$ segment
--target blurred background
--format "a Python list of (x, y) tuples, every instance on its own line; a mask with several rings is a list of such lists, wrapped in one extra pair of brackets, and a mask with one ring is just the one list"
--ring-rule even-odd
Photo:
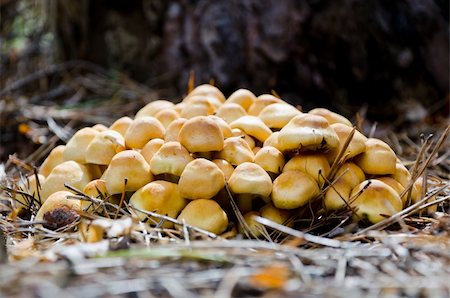
[(273, 0), (221, 1), (191, 0), (137, 0), (133, 1), (103, 0), (56, 1), (0, 0), (0, 161), (5, 161), (12, 154), (25, 159), (42, 144), (64, 142), (77, 127), (98, 123), (107, 124), (124, 115), (131, 115), (144, 104), (155, 99), (180, 100), (186, 93), (189, 74), (194, 73), (196, 84), (212, 82), (228, 96), (237, 88), (248, 88), (256, 94), (275, 92), (288, 102), (301, 106), (306, 111), (315, 107), (327, 107), (355, 121), (357, 113), (369, 127), (378, 122), (377, 134), (384, 134), (389, 129), (411, 135), (440, 130), (448, 122), (449, 104), (449, 0), (337, 0), (333, 1), (317, 0), (277, 1)]

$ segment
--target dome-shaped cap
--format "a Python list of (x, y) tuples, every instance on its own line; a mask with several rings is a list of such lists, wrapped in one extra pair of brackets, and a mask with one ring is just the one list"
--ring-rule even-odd
[(236, 167), (233, 173), (228, 182), (230, 188), (233, 193), (238, 194), (251, 194), (260, 196), (264, 198), (268, 198), (272, 190), (272, 182), (270, 177), (264, 169), (258, 165), (250, 162), (245, 162)]
[(218, 151), (222, 150), (224, 143), (224, 139), (222, 131), (217, 123), (212, 119), (208, 117), (204, 116), (199, 116), (190, 119), (184, 124), (179, 133), (179, 141), (188, 151), (192, 153), (197, 152), (205, 152)]

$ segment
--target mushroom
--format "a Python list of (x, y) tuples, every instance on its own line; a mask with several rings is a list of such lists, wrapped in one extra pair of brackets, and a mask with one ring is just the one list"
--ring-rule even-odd
[[(176, 218), (184, 207), (186, 206), (187, 202), (180, 194), (177, 184), (166, 181), (154, 181), (147, 184), (135, 192), (131, 197), (129, 203), (131, 206), (145, 211), (155, 212), (159, 214), (171, 217)], [(141, 221), (144, 221), (149, 217), (141, 212), (135, 211), (136, 214)], [(173, 226), (173, 224), (169, 222), (165, 222), (162, 226), (169, 228)]]
[[(375, 179), (383, 182), (391, 187), (396, 191), (399, 196), (404, 192), (405, 188), (397, 181), (391, 177), (383, 176), (385, 177), (379, 177), (375, 178)], [(407, 195), (405, 194), (401, 197), (402, 201), (404, 207), (406, 205)]]
[(290, 104), (282, 103), (275, 103), (265, 107), (259, 114), (258, 116), (269, 128), (274, 129), (280, 129), (284, 127), (292, 118), (302, 113)]
[(244, 108), (240, 105), (236, 103), (227, 103), (218, 108), (217, 112), (216, 110), (216, 115), (221, 118), (229, 124), (235, 120), (239, 119), (239, 118), (247, 115), (247, 113)]
[(125, 136), (126, 131), (133, 121), (134, 120), (129, 117), (125, 116), (118, 119), (108, 128), (110, 129), (118, 132), (123, 136)]
[(74, 161), (66, 161), (56, 166), (47, 177), (45, 181), (42, 185), (41, 193), (41, 200), (44, 201), (52, 194), (58, 191), (62, 191), (66, 190), (65, 183), (81, 191), (91, 180), (95, 179), (96, 174), (93, 174), (89, 167), (81, 164)]
[(272, 182), (270, 177), (264, 169), (258, 165), (250, 162), (244, 162), (236, 167), (228, 182), (230, 189), (237, 197), (238, 201), (238, 205), (242, 212), (247, 212), (253, 209), (253, 200), (260, 198), (267, 202), (271, 199), (269, 197), (272, 190)]
[(232, 103), (240, 105), (245, 111), (247, 111), (256, 99), (256, 96), (250, 91), (246, 89), (238, 89), (230, 95), (226, 101), (226, 104)]
[(156, 153), (164, 144), (165, 143), (164, 140), (163, 140), (159, 138), (155, 138), (146, 143), (140, 152), (141, 154), (150, 166), (151, 160)]
[(156, 138), (164, 138), (165, 133), (165, 129), (163, 125), (156, 118), (149, 116), (144, 116), (134, 120), (130, 125), (125, 134), (125, 143), (127, 148), (134, 149), (140, 149), (150, 140)]
[(274, 206), (281, 209), (293, 209), (301, 207), (305, 205), (319, 194), (320, 190), (316, 182), (313, 177), (300, 171), (285, 171), (275, 179), (273, 183), (273, 188), (271, 196)]
[(366, 151), (359, 155), (354, 158), (354, 162), (367, 174), (378, 175), (387, 175), (395, 173), (396, 165), (396, 156), (393, 150), (387, 144), (382, 141), (378, 139), (373, 138), (369, 138), (366, 142)]
[(235, 137), (240, 137), (249, 145), (250, 149), (252, 149), (254, 148), (256, 144), (255, 145), (255, 140), (247, 134), (240, 129), (238, 128), (233, 128), (232, 131), (232, 135)]
[(197, 227), (215, 234), (219, 234), (223, 233), (226, 229), (228, 225), (228, 219), (227, 215), (217, 202), (210, 200), (203, 199), (199, 199), (189, 202), (188, 204), (181, 212), (177, 219), (184, 222), (189, 225)]
[[(106, 184), (104, 180), (100, 179), (96, 179), (91, 181), (90, 181), (82, 190), (84, 194), (90, 197), (101, 199), (105, 199), (109, 197), (109, 195), (106, 189)], [(93, 202), (83, 200), (82, 202), (81, 200), (81, 206), (82, 210), (87, 212), (91, 212), (95, 211), (98, 206), (98, 204), (94, 204)]]
[(266, 126), (262, 120), (255, 116), (251, 116), (247, 115), (249, 116), (244, 116), (232, 122), (230, 125), (231, 128), (238, 128), (250, 136), (258, 140), (262, 143), (271, 135), (272, 131)]
[[(330, 163), (334, 162), (337, 156), (342, 149), (353, 129), (352, 127), (345, 125), (341, 123), (335, 123), (330, 125), (331, 127), (336, 133), (339, 139), (339, 147), (332, 149), (327, 152), (327, 158)], [(355, 130), (352, 138), (343, 156), (345, 160), (350, 159), (366, 151), (366, 147), (367, 138), (357, 130)]]
[(338, 147), (339, 143), (338, 137), (334, 131), (329, 125), (327, 120), (320, 116), (308, 114), (299, 114), (290, 120), (288, 124), (281, 129), (278, 136), (278, 146), (280, 151), (317, 150), (322, 150), (326, 151)]
[(255, 164), (257, 164), (263, 168), (273, 179), (280, 173), (285, 165), (284, 155), (280, 151), (274, 147), (270, 146), (267, 146), (260, 149), (256, 154), (254, 160)]
[(184, 118), (189, 119), (193, 118), (197, 116), (206, 116), (214, 114), (217, 108), (206, 98), (202, 96), (192, 96), (194, 97), (190, 97), (188, 101), (185, 98), (184, 102), (187, 103), (184, 105), (180, 114), (180, 116)]
[(43, 162), (39, 168), (39, 169), (38, 173), (46, 177), (48, 176), (53, 169), (55, 167), (60, 164), (64, 162), (63, 153), (65, 149), (65, 145), (60, 145), (56, 147), (52, 149), (52, 150)]
[(210, 84), (203, 84), (196, 87), (189, 93), (187, 97), (190, 97), (195, 95), (198, 96), (203, 96), (207, 97), (210, 96), (214, 97), (220, 101), (221, 103), (225, 102), (225, 97), (221, 91), (216, 87)]
[(163, 180), (167, 180), (173, 182), (178, 182), (178, 180), (185, 168), (187, 164), (194, 160), (193, 159), (187, 150), (178, 142), (168, 142), (163, 144), (160, 148), (153, 156), (150, 163), (151, 172), (155, 175), (164, 175)]
[(284, 101), (270, 94), (262, 94), (255, 99), (251, 106), (247, 109), (248, 114), (254, 116), (258, 116), (263, 109), (269, 105), (277, 103), (284, 103)]
[(276, 223), (281, 224), (286, 224), (289, 219), (290, 218), (292, 213), (290, 210), (284, 209), (280, 209), (274, 206), (275, 205), (271, 202), (262, 207), (260, 211), (261, 217), (266, 218)]
[(144, 158), (139, 152), (132, 150), (126, 150), (116, 154), (112, 159), (108, 167), (102, 177), (106, 184), (106, 188), (109, 194), (119, 194), (123, 192), (130, 192), (135, 191), (153, 180), (153, 177), (149, 165)]
[(254, 155), (248, 144), (245, 140), (240, 137), (230, 137), (224, 141), (223, 149), (214, 156), (217, 158), (223, 159), (227, 161), (232, 165), (237, 166), (245, 162), (254, 162)]
[(224, 139), (222, 131), (217, 123), (211, 118), (204, 116), (197, 116), (186, 121), (179, 133), (179, 141), (190, 153), (197, 153), (201, 156), (210, 157), (212, 151), (218, 151), (222, 150), (224, 143)]
[(179, 181), (179, 188), (181, 195), (185, 198), (193, 200), (198, 199), (209, 199), (215, 196), (225, 185), (225, 178), (223, 173), (216, 164), (206, 159), (198, 158), (188, 163), (181, 175)]
[(271, 146), (278, 149), (280, 151), (281, 151), (280, 148), (278, 141), (278, 139), (279, 131), (275, 131), (277, 132), (273, 132), (264, 142), (262, 147)]
[(303, 153), (296, 155), (289, 160), (283, 168), (283, 172), (295, 170), (308, 174), (321, 186), (323, 185), (325, 181), (324, 179), (329, 175), (330, 171), (330, 166), (324, 154), (319, 152), (303, 152)]
[(164, 139), (166, 142), (171, 141), (179, 141), (179, 132), (187, 120), (188, 119), (183, 118), (179, 118), (170, 123), (170, 124), (167, 128), (165, 134)]
[(99, 132), (94, 129), (89, 127), (85, 127), (76, 132), (71, 138), (66, 145), (63, 153), (63, 157), (66, 162), (70, 160), (75, 161), (82, 164), (87, 163), (86, 158), (86, 154), (87, 148), (89, 144)]
[(143, 117), (148, 116), (154, 117), (159, 111), (166, 109), (170, 109), (174, 107), (174, 105), (172, 102), (165, 100), (154, 100), (156, 101), (152, 101), (143, 107), (136, 113), (135, 118), (136, 119)]
[(308, 112), (309, 114), (318, 115), (323, 117), (326, 118), (330, 125), (336, 123), (340, 123), (345, 125), (349, 127), (353, 126), (351, 122), (348, 119), (341, 115), (324, 108), (316, 108)]
[(76, 221), (79, 217), (78, 213), (81, 209), (81, 205), (79, 200), (74, 200), (66, 198), (74, 195), (70, 192), (66, 191), (57, 191), (47, 198), (38, 211), (35, 218), (35, 222), (44, 222), (43, 225), (44, 227), (52, 230), (56, 230), (71, 224)]
[(351, 200), (350, 204), (355, 210), (356, 216), (360, 219), (367, 218), (372, 223), (377, 223), (401, 211), (403, 203), (401, 199), (395, 190), (386, 184), (378, 180), (366, 180), (356, 186), (352, 191), (350, 195)]
[(227, 161), (224, 159), (213, 159), (212, 162), (217, 165), (224, 175), (225, 181), (228, 181), (234, 171), (234, 167)]
[(223, 120), (223, 119), (219, 117), (214, 115), (211, 115), (207, 117), (215, 121), (219, 126), (222, 132), (225, 139), (233, 136), (232, 130), (228, 123)]
[(163, 125), (166, 130), (170, 124), (175, 120), (179, 118), (180, 118), (180, 116), (175, 110), (171, 109), (166, 109), (159, 111), (155, 116), (155, 118), (159, 120), (162, 125)]
[(121, 151), (125, 150), (125, 141), (123, 137), (119, 132), (112, 130), (108, 129), (97, 134), (92, 140), (87, 147), (85, 155), (85, 162), (100, 165), (108, 165), (114, 155)]
[(109, 128), (102, 124), (94, 124), (96, 125), (92, 126), (92, 128), (98, 131), (99, 132), (100, 132), (104, 131), (108, 129)]

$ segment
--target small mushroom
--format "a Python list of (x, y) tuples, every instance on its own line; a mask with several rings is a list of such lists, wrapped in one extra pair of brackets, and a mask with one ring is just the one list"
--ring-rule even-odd
[(305, 152), (294, 156), (287, 162), (283, 169), (283, 172), (294, 170), (309, 174), (321, 187), (325, 181), (324, 179), (329, 175), (330, 171), (330, 166), (324, 154), (319, 152)]
[(207, 116), (216, 122), (219, 126), (222, 132), (225, 139), (233, 136), (232, 130), (228, 123), (223, 120), (223, 119), (219, 117), (214, 115)]
[(70, 199), (66, 198), (74, 195), (70, 192), (66, 191), (57, 191), (47, 198), (47, 199), (39, 209), (35, 218), (35, 221), (40, 222), (44, 221), (43, 225), (44, 227), (52, 230), (56, 230), (71, 224), (76, 221), (79, 217), (78, 213), (81, 209), (81, 205), (79, 200)]
[(179, 133), (182, 127), (185, 123), (188, 120), (184, 118), (179, 118), (170, 123), (170, 124), (167, 128), (165, 134), (164, 139), (166, 142), (171, 141), (179, 141)]
[(254, 162), (263, 168), (273, 178), (280, 173), (285, 165), (285, 161), (284, 156), (279, 150), (274, 147), (270, 146), (265, 146), (258, 151), (255, 155)]
[(324, 108), (316, 108), (308, 112), (309, 114), (318, 115), (323, 117), (326, 118), (330, 125), (336, 123), (340, 123), (345, 125), (349, 127), (353, 126), (351, 122), (348, 119), (341, 115)]
[(222, 150), (218, 152), (215, 156), (217, 158), (223, 159), (229, 162), (232, 166), (237, 166), (245, 162), (254, 162), (254, 154), (245, 140), (240, 137), (230, 137), (224, 141), (224, 145)]
[(64, 162), (64, 160), (63, 153), (65, 149), (65, 145), (60, 145), (52, 149), (52, 150), (43, 162), (39, 168), (39, 169), (38, 173), (46, 177), (48, 176), (53, 169), (55, 167), (60, 164)]
[(125, 141), (123, 137), (119, 132), (112, 130), (108, 129), (97, 134), (92, 140), (87, 147), (85, 160), (88, 163), (100, 165), (108, 165), (114, 155), (121, 151), (125, 150)]
[(156, 118), (149, 116), (144, 116), (134, 120), (130, 125), (125, 134), (125, 143), (127, 148), (134, 149), (140, 149), (150, 140), (156, 138), (164, 138), (165, 133), (165, 129), (163, 125)]
[(134, 120), (129, 117), (125, 116), (116, 120), (109, 128), (110, 129), (118, 132), (123, 136), (125, 136), (126, 131), (133, 121)]
[[(104, 199), (109, 197), (109, 195), (106, 189), (106, 184), (104, 180), (100, 179), (97, 179), (90, 181), (82, 190), (84, 194), (90, 197), (96, 198), (99, 199)], [(89, 201), (85, 200), (81, 201), (81, 209), (87, 212), (93, 212), (98, 206), (98, 204), (95, 204)]]
[(149, 116), (153, 117), (160, 111), (166, 109), (170, 109), (174, 107), (174, 105), (172, 102), (165, 100), (156, 100), (149, 103), (142, 108), (136, 113), (135, 118), (136, 119), (143, 117)]
[(227, 103), (218, 108), (217, 112), (216, 110), (216, 115), (221, 118), (229, 124), (235, 120), (239, 119), (239, 118), (247, 115), (247, 113), (244, 108), (240, 105), (236, 103)]
[[(345, 125), (341, 123), (335, 123), (330, 125), (331, 127), (336, 133), (339, 139), (339, 147), (332, 149), (327, 152), (327, 158), (330, 163), (333, 163), (339, 153), (342, 149), (347, 139), (351, 133), (353, 129), (352, 127)], [(366, 147), (367, 138), (357, 130), (355, 130), (352, 138), (344, 154), (345, 160), (350, 159), (366, 151)]]
[(190, 119), (199, 116), (206, 116), (214, 114), (217, 108), (211, 101), (207, 98), (203, 96), (191, 96), (193, 97), (186, 98), (183, 102), (187, 103), (183, 107), (180, 116), (183, 118)]
[(255, 140), (247, 134), (240, 129), (238, 128), (233, 128), (232, 130), (232, 134), (234, 137), (238, 137), (242, 138), (249, 146), (251, 150), (252, 149), (254, 148), (256, 144), (255, 145)]
[(181, 212), (177, 219), (180, 221), (183, 221), (187, 224), (197, 227), (215, 234), (219, 234), (223, 233), (226, 229), (228, 225), (228, 219), (227, 215), (217, 202), (210, 200), (203, 199), (200, 199), (189, 202), (188, 204)]
[(246, 89), (238, 89), (230, 95), (226, 101), (226, 104), (232, 103), (240, 105), (245, 111), (247, 111), (256, 99), (256, 96), (250, 91)]
[(166, 109), (159, 111), (155, 116), (155, 118), (159, 120), (162, 125), (163, 125), (166, 130), (170, 124), (175, 120), (179, 118), (180, 118), (180, 116), (175, 110), (171, 109)]
[(378, 139), (373, 138), (369, 138), (366, 142), (366, 151), (359, 155), (354, 158), (354, 161), (365, 173), (375, 175), (389, 175), (395, 173), (396, 165), (396, 156), (393, 150), (387, 144), (382, 141)]
[(150, 165), (151, 161), (153, 157), (164, 144), (164, 140), (163, 140), (159, 138), (155, 138), (146, 143), (140, 152), (149, 165)]
[(99, 132), (93, 128), (87, 127), (81, 129), (74, 134), (71, 138), (66, 145), (63, 153), (63, 157), (66, 162), (70, 160), (75, 161), (82, 164), (87, 163), (86, 158), (86, 154), (87, 148), (89, 144), (95, 137)]
[(187, 150), (178, 142), (168, 142), (163, 144), (160, 148), (153, 156), (150, 163), (151, 172), (155, 175), (164, 175), (164, 180), (168, 180), (176, 183), (184, 170), (187, 164), (194, 160), (193, 159)]
[(225, 181), (228, 181), (234, 171), (234, 167), (227, 161), (223, 159), (213, 159), (212, 162), (217, 165), (224, 175), (225, 179)]
[(232, 122), (230, 125), (231, 128), (238, 128), (250, 136), (258, 140), (262, 143), (271, 135), (272, 131), (266, 126), (262, 120), (255, 116), (244, 116)]
[(290, 104), (282, 103), (275, 103), (265, 107), (259, 114), (258, 116), (269, 128), (274, 129), (280, 129), (284, 127), (292, 118), (302, 113)]
[(269, 105), (277, 103), (284, 103), (284, 101), (270, 94), (262, 94), (255, 99), (251, 106), (247, 109), (248, 114), (254, 116), (258, 116), (263, 109)]

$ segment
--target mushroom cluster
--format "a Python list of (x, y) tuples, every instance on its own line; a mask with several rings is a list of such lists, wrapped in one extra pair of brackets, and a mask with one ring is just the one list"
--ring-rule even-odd
[[(226, 98), (218, 88), (205, 84), (197, 87), (178, 104), (163, 100), (152, 101), (137, 112), (134, 118), (122, 117), (108, 127), (101, 125), (83, 128), (75, 133), (66, 145), (54, 148), (40, 167), (30, 191), (36, 192), (37, 178), (41, 187), (40, 196), (43, 204), (38, 214), (38, 219), (44, 219), (57, 208), (96, 212), (99, 206), (87, 201), (77, 202), (66, 198), (70, 193), (64, 184), (83, 191), (88, 196), (117, 202), (123, 200), (136, 210), (136, 217), (152, 225), (162, 224), (143, 211), (149, 211), (168, 216), (217, 234), (223, 233), (233, 225), (245, 224), (256, 236), (260, 235), (251, 215), (262, 216), (280, 224), (289, 224), (289, 220), (297, 211), (311, 202), (320, 202), (320, 212), (331, 212), (342, 209), (352, 209), (355, 220), (366, 219), (374, 224), (402, 210), (406, 205), (420, 198), (419, 185), (414, 186), (412, 192), (404, 191), (412, 183), (410, 173), (387, 144), (379, 139), (368, 138), (354, 128), (348, 119), (326, 109), (319, 108), (303, 112), (279, 98), (269, 94), (257, 96), (245, 89), (238, 90)], [(173, 223), (163, 222), (163, 227), (171, 227)], [(237, 207), (243, 216), (235, 216)]]

